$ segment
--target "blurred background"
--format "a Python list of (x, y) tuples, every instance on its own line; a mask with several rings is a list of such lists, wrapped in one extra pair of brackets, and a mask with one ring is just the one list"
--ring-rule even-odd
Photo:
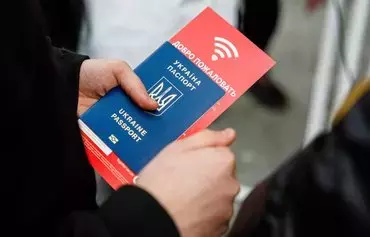
[[(242, 199), (252, 187), (319, 133), (330, 128), (330, 118), (354, 82), (370, 74), (369, 54), (370, 50), (369, 29), (369, 20), (370, 0), (204, 0), (86, 0), (82, 26), (78, 28), (78, 39), (71, 48), (95, 58), (116, 58), (125, 60), (134, 68), (160, 45), (167, 40), (207, 6), (211, 7), (276, 60), (277, 64), (271, 72), (263, 78), (222, 116), (213, 124), (212, 128), (234, 127), (238, 134), (238, 139), (233, 148), (237, 156), (237, 175), (243, 186)], [(72, 17), (77, 15), (72, 11)], [(59, 37), (56, 31), (55, 38)], [(52, 20), (54, 15), (49, 16)]]

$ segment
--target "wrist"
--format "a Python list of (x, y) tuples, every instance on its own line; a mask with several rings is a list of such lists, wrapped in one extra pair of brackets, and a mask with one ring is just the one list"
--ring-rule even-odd
[[(147, 192), (140, 188), (133, 186), (125, 186), (120, 189), (103, 205), (99, 211), (99, 214), (106, 224), (109, 231), (112, 237), (119, 236), (152, 236), (158, 233), (165, 233), (166, 236), (180, 236), (176, 226), (172, 219), (162, 205)], [(123, 225), (127, 228), (122, 228)]]

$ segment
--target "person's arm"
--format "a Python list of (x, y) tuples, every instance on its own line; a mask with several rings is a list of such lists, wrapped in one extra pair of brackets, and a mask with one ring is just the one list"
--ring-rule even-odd
[(89, 57), (85, 55), (81, 55), (66, 49), (52, 46), (51, 38), (47, 38), (50, 45), (50, 47), (52, 51), (52, 58), (53, 58), (58, 70), (62, 75), (70, 84), (71, 88), (78, 89), (78, 85), (79, 81), (81, 64), (86, 60), (90, 58)]
[(112, 195), (108, 200), (100, 209), (94, 212), (73, 212), (60, 227), (59, 232), (59, 236), (78, 237), (84, 236), (91, 237), (104, 237), (109, 236), (113, 237), (134, 236), (153, 236), (157, 235), (164, 236), (179, 236), (176, 226), (168, 214), (154, 198), (145, 191), (137, 187), (131, 186), (125, 186)]

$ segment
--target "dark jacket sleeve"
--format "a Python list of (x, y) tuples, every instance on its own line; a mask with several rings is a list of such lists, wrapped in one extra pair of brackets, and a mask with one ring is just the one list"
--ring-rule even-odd
[[(62, 48), (55, 47), (51, 46), (52, 50), (52, 57), (55, 61), (55, 64), (59, 73), (61, 73), (61, 75), (60, 76), (66, 79), (71, 87), (75, 88), (79, 88), (78, 87), (77, 82), (78, 84), (79, 78), (80, 69), (82, 62), (90, 58), (88, 56), (84, 55), (77, 54), (69, 50)], [(52, 42), (50, 38), (47, 38), (50, 45), (52, 45)]]
[(132, 186), (125, 186), (120, 189), (105, 203), (96, 212), (73, 212), (61, 228), (58, 236), (74, 236), (103, 237), (110, 236), (114, 237), (133, 236), (179, 236), (176, 227), (171, 219), (166, 212), (157, 201), (146, 192), (139, 188)]

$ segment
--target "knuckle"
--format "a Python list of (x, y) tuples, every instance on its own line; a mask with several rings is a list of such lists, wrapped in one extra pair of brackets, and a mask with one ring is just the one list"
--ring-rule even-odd
[(214, 135), (212, 131), (208, 129), (205, 130), (199, 134), (199, 139), (202, 140), (209, 140), (214, 138), (214, 136), (212, 135)]
[(225, 223), (225, 224), (221, 226), (218, 234), (216, 235), (219, 236), (223, 236), (228, 232), (229, 228), (228, 223)]
[(113, 61), (112, 64), (113, 68), (117, 71), (116, 72), (120, 73), (124, 73), (125, 74), (132, 69), (130, 68), (129, 64), (126, 61), (118, 60), (115, 61)]
[(234, 153), (230, 151), (230, 153), (228, 157), (227, 156), (228, 162), (228, 164), (230, 168), (235, 169), (236, 167), (236, 157), (235, 153)]
[(229, 163), (234, 164), (235, 164), (236, 158), (236, 156), (234, 152), (232, 152), (229, 148), (228, 153), (228, 157), (227, 155), (228, 161)]
[(118, 65), (123, 68), (127, 69), (131, 69), (131, 68), (127, 62), (122, 60), (120, 60), (116, 62), (117, 64)]
[(213, 155), (213, 161), (216, 163), (219, 170), (222, 174), (222, 175), (226, 175), (231, 178), (233, 179), (229, 180), (228, 179), (228, 183), (233, 182), (230, 180), (233, 180), (235, 175), (236, 167), (236, 162), (235, 153), (230, 150), (230, 148), (222, 147), (217, 147), (219, 148), (215, 148)]
[(227, 165), (234, 165), (235, 163), (235, 153), (231, 151), (231, 149), (227, 147), (221, 147), (223, 148), (219, 148), (219, 151), (222, 157), (222, 159), (225, 163)]
[(203, 131), (195, 135), (191, 138), (188, 139), (188, 142), (192, 143), (194, 145), (202, 145), (210, 143), (211, 140), (212, 142), (214, 138), (213, 133), (212, 131), (207, 129), (208, 130), (203, 130)]
[(239, 194), (240, 190), (240, 183), (234, 178), (230, 178), (230, 177), (225, 180), (225, 186), (227, 186), (227, 190), (226, 190), (225, 194), (229, 199), (233, 199)]

